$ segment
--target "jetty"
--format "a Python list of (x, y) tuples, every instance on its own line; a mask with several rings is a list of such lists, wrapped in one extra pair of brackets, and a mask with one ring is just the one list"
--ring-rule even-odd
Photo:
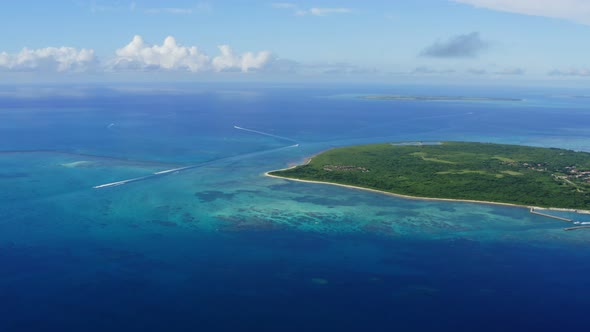
[(590, 228), (590, 226), (578, 226), (574, 227), (564, 228), (565, 231), (570, 231), (582, 229), (586, 229)]
[(567, 222), (573, 222), (573, 220), (571, 219), (566, 218), (553, 215), (540, 212), (539, 212), (534, 209), (536, 209), (535, 207), (531, 207), (530, 209), (530, 213), (542, 216), (559, 220)]
[[(572, 223), (578, 226), (569, 227), (564, 229), (564, 231), (571, 231), (583, 229), (590, 229), (590, 222), (583, 222), (577, 221), (570, 219), (549, 214), (536, 211), (537, 208), (531, 206), (530, 213), (541, 216), (554, 219), (560, 220), (566, 222)], [(589, 213), (585, 210), (574, 210), (564, 209), (548, 208), (547, 210), (557, 211), (564, 212), (569, 212), (582, 213), (586, 214)]]

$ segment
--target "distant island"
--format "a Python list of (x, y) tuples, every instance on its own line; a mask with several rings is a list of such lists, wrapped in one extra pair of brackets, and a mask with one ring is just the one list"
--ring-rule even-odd
[(400, 95), (369, 95), (359, 97), (363, 99), (378, 100), (387, 100), (410, 101), (476, 101), (493, 101), (516, 102), (521, 101), (524, 99), (512, 98), (501, 98), (479, 97), (452, 96), (422, 96)]
[(561, 149), (485, 143), (457, 142), (407, 142), (403, 143), (386, 143), (336, 148), (319, 154), (308, 160), (306, 164), (266, 173), (270, 176), (298, 180), (350, 186), (410, 197), (470, 201), (535, 207), (590, 210), (590, 153)]

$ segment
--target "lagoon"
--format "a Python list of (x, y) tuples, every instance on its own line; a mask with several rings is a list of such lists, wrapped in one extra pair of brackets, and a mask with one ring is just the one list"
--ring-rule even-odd
[[(302, 163), (306, 157), (333, 147), (380, 142), (464, 140), (565, 148), (590, 152), (590, 110), (581, 98), (554, 98), (565, 91), (516, 89), (492, 91), (494, 95), (526, 101), (495, 103), (397, 101), (375, 102), (348, 96), (363, 94), (391, 94), (392, 86), (279, 87), (239, 85), (176, 85), (167, 90), (86, 89), (84, 97), (4, 98), (0, 101), (0, 207), (0, 302), (2, 331), (51, 331), (55, 330), (122, 331), (202, 330), (207, 331), (325, 331), (392, 330), (489, 331), (585, 329), (583, 321), (563, 317), (582, 317), (590, 303), (586, 278), (589, 273), (588, 231), (564, 232), (562, 221), (532, 215), (525, 209), (468, 203), (414, 201), (342, 188), (290, 182), (265, 177), (263, 172)], [(119, 186), (96, 189), (92, 187), (195, 165), (199, 166)], [(442, 88), (444, 95), (492, 95), (475, 88)], [(427, 87), (395, 87), (395, 93), (422, 95)], [(270, 134), (276, 137), (240, 130), (236, 126)]]

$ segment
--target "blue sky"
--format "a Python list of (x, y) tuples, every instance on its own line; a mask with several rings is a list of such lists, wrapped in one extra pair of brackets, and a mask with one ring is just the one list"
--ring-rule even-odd
[(297, 80), (404, 81), (451, 81), (456, 80), (489, 81), (580, 81), (590, 77), (590, 44), (586, 42), (590, 31), (590, 0), (443, 0), (336, 1), (328, 0), (298, 1), (203, 1), (173, 0), (167, 1), (81, 0), (45, 1), (21, 0), (1, 5), (0, 28), (4, 33), (0, 47), (0, 81), (27, 80), (166, 80), (217, 79)]

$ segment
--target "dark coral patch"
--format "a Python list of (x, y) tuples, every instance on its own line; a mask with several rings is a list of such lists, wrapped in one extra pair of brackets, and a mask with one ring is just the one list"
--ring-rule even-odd
[(219, 226), (219, 230), (225, 231), (258, 230), (273, 230), (284, 229), (286, 226), (282, 224), (274, 222), (270, 219), (254, 217), (226, 216), (217, 216), (218, 219), (222, 221)]
[(344, 200), (320, 196), (307, 195), (291, 198), (295, 201), (302, 203), (310, 203), (323, 206), (354, 206), (358, 204), (358, 199), (352, 197)]
[(197, 192), (194, 194), (200, 201), (205, 203), (214, 201), (218, 199), (230, 200), (236, 195), (233, 193), (226, 193), (222, 191), (219, 191), (212, 190), (208, 191), (205, 191)]
[(150, 220), (151, 223), (166, 227), (174, 227), (178, 225), (174, 222), (165, 220)]
[(14, 173), (0, 173), (0, 179), (6, 179), (23, 178), (28, 177), (29, 175), (28, 173), (16, 172)]

